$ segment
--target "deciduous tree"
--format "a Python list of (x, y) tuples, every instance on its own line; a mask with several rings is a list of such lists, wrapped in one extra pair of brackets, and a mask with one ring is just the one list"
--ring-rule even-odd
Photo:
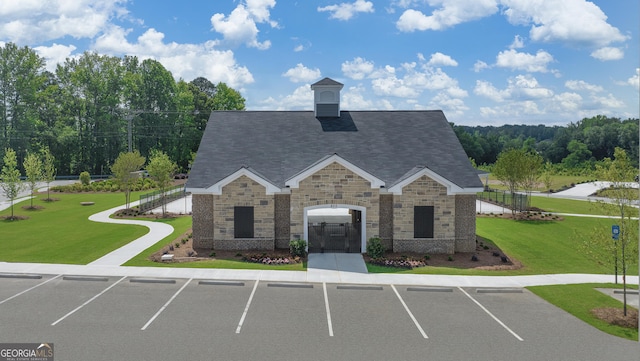
[(166, 215), (166, 193), (168, 188), (172, 181), (172, 177), (177, 168), (176, 164), (171, 160), (167, 154), (161, 151), (154, 149), (151, 153), (149, 163), (146, 168), (151, 178), (157, 182), (160, 191), (162, 195), (162, 213), (164, 218)]
[(21, 174), (17, 166), (18, 165), (15, 151), (10, 148), (6, 148), (3, 160), (4, 165), (0, 174), (0, 185), (6, 198), (10, 200), (11, 216), (7, 219), (11, 220), (15, 220), (13, 205), (15, 200), (23, 188), (23, 182), (20, 180)]
[(130, 195), (132, 187), (139, 177), (139, 175), (133, 172), (139, 171), (144, 165), (147, 159), (139, 154), (138, 150), (133, 152), (121, 153), (110, 168), (114, 176), (124, 189), (126, 208), (129, 208), (130, 202)]
[(43, 169), (42, 168), (42, 162), (38, 154), (34, 153), (28, 152), (26, 157), (23, 163), (23, 167), (25, 170), (27, 185), (30, 191), (31, 198), (30, 199), (30, 208), (34, 209), (33, 208), (33, 200), (35, 191), (37, 187), (37, 183), (42, 180)]
[(43, 178), (47, 185), (47, 197), (46, 201), (51, 201), (50, 194), (50, 185), (55, 179), (56, 173), (55, 162), (55, 158), (52, 154), (49, 148), (44, 148), (42, 151), (43, 170), (42, 174)]

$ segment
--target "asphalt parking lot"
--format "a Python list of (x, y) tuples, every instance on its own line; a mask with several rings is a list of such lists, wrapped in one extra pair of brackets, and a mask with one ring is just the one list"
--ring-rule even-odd
[(285, 283), (246, 281), (227, 282), (195, 279), (152, 279), (121, 277), (78, 277), (59, 275), (28, 278), (0, 278), (0, 342), (54, 342), (56, 360), (253, 360), (302, 358), (309, 360), (464, 360), (636, 360), (640, 348), (638, 343), (607, 335), (542, 300), (525, 289), (493, 289), (355, 285), (312, 283)]

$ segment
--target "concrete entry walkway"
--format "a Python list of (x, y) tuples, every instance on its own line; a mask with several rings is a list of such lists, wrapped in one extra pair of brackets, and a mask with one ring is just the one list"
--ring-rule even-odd
[(332, 282), (336, 280), (340, 282), (353, 283), (367, 283), (370, 278), (365, 264), (361, 254), (333, 253), (311, 253), (308, 255), (307, 270), (307, 281), (312, 282)]
[(308, 256), (307, 270), (325, 270), (347, 272), (368, 273), (365, 263), (361, 254), (331, 253), (310, 253)]

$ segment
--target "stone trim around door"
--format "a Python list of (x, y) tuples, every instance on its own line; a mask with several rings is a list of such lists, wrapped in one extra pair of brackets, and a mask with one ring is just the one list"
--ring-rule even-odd
[[(309, 237), (308, 230), (308, 210), (320, 209), (343, 208), (347, 208), (356, 210), (361, 212), (361, 252), (364, 253), (366, 252), (367, 235), (366, 232), (367, 208), (360, 206), (345, 204), (326, 204), (324, 205), (320, 205), (304, 207), (303, 226), (304, 224), (304, 239), (308, 242)], [(306, 249), (308, 252), (308, 243)]]

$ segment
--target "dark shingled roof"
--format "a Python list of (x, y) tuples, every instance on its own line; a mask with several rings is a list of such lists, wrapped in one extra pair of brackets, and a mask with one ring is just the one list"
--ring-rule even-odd
[(315, 118), (313, 111), (215, 111), (211, 114), (187, 183), (187, 188), (207, 188), (243, 167), (250, 168), (275, 185), (283, 188), (288, 179), (328, 156), (335, 154), (385, 182), (387, 188), (425, 167), (440, 175), (461, 188), (473, 188), (482, 187), (482, 183), (442, 111), (342, 111), (340, 118)]

